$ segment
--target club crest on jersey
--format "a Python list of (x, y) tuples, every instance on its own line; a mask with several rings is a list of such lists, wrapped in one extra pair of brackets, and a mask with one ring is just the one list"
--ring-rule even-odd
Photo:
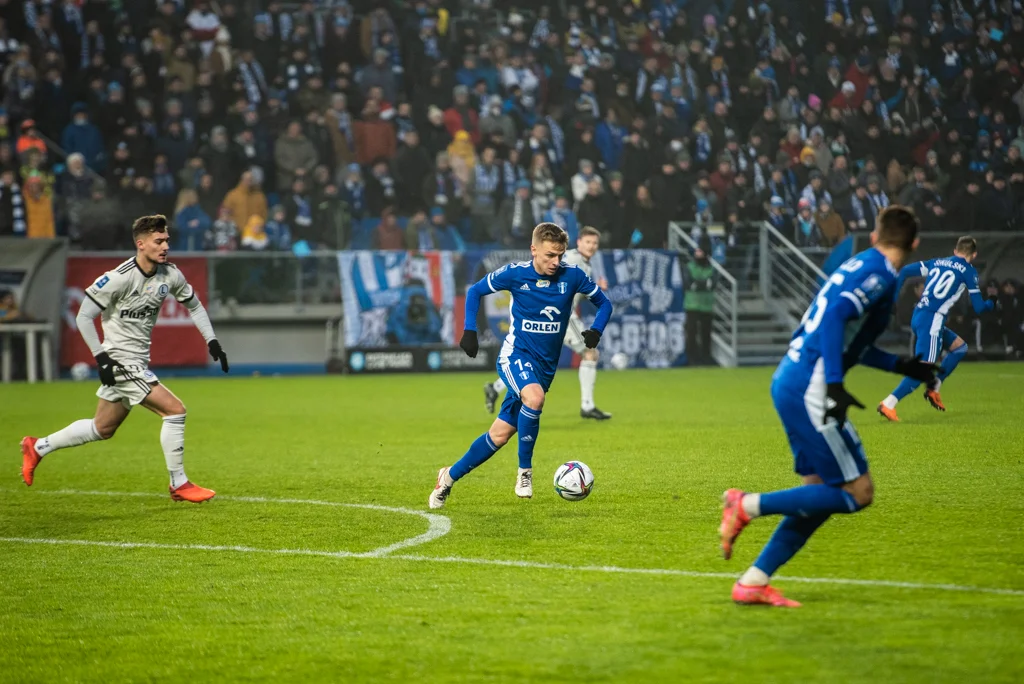
[(158, 289), (158, 294), (160, 297), (164, 297), (168, 294), (169, 290), (169, 286), (166, 284), (161, 284)]
[(550, 281), (544, 279), (540, 279), (535, 282), (537, 288), (546, 288), (550, 286)]
[(560, 293), (561, 294), (565, 294), (567, 290), (567, 284), (564, 282), (559, 282), (558, 285), (558, 289)]

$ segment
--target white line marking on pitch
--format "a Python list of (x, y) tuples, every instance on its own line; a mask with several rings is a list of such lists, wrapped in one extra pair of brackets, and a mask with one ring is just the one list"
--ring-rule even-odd
[[(577, 572), (592, 572), (722, 579), (736, 579), (737, 573), (694, 571), (677, 569), (635, 568), (612, 566), (580, 566), (529, 561), (466, 558), (453, 556), (439, 557), (391, 553), (398, 549), (425, 543), (449, 533), (451, 524), (447, 517), (411, 509), (388, 507), (371, 504), (352, 504), (314, 500), (233, 496), (217, 496), (222, 500), (261, 503), (303, 504), (378, 510), (418, 515), (431, 521), (427, 533), (385, 547), (362, 553), (305, 549), (272, 549), (227, 545), (175, 544), (42, 538), (0, 537), (0, 543), (105, 547), (121, 549), (194, 550), (206, 551), (308, 556), (342, 559), (351, 558), (374, 558), (436, 563), (447, 563)], [(848, 585), (920, 590), (933, 590), (1013, 596), (1024, 596), (1024, 590), (951, 584), (934, 584), (884, 580), (818, 577), (778, 576), (777, 580), (802, 583)], [(156, 493), (65, 490), (39, 490), (43, 494), (144, 497), (163, 497)]]
[[(451, 520), (445, 516), (411, 509), (370, 504), (357, 504), (315, 500), (242, 496), (225, 496), (217, 495), (218, 500), (274, 504), (293, 504), (351, 508), (399, 513), (421, 517), (428, 521), (428, 529), (425, 533), (382, 547), (361, 553), (349, 552), (317, 552), (309, 550), (278, 550), (274, 552), (343, 557), (382, 557), (399, 550), (427, 543), (448, 534), (451, 528)], [(40, 494), (121, 497), (164, 498), (163, 494), (147, 492), (130, 492), (67, 490), (39, 490)], [(191, 548), (220, 551), (231, 550), (249, 552), (265, 551), (257, 548), (226, 546), (186, 546), (176, 547), (172, 545), (166, 548)]]

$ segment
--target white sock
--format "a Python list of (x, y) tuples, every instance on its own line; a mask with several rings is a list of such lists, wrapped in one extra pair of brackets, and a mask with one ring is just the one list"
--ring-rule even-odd
[(741, 505), (744, 511), (750, 518), (754, 518), (760, 516), (760, 494), (756, 493), (744, 495), (741, 501)]
[(890, 394), (884, 399), (882, 403), (886, 408), (890, 409), (894, 409), (898, 403), (899, 400), (892, 394)]
[(769, 576), (761, 570), (753, 566), (751, 566), (739, 579), (739, 584), (746, 586), (766, 586), (769, 584), (770, 580)]
[(188, 481), (183, 466), (184, 438), (186, 414), (179, 414), (164, 417), (160, 435), (160, 439), (170, 477), (170, 484), (172, 488), (177, 488)]
[(446, 469), (442, 477), (443, 481), (445, 485), (450, 487), (454, 485), (454, 481), (450, 475), (450, 469)]
[(92, 419), (82, 419), (74, 422), (65, 428), (46, 437), (37, 440), (35, 447), (38, 454), (42, 457), (55, 450), (77, 446), (101, 439)]
[(590, 410), (595, 407), (594, 396), (594, 388), (596, 383), (597, 365), (595, 361), (589, 361), (585, 360), (580, 362), (578, 371), (581, 393), (581, 408), (584, 410)]
[(505, 391), (506, 386), (502, 379), (499, 377), (491, 384), (494, 390), (499, 393)]
[(938, 392), (941, 388), (942, 380), (938, 378), (936, 378), (934, 387), (934, 391)]

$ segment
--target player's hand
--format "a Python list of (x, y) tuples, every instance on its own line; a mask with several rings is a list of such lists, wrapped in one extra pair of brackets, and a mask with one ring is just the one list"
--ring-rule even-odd
[(921, 354), (912, 358), (908, 357), (903, 357), (898, 359), (894, 367), (895, 372), (909, 378), (916, 380), (929, 386), (933, 384), (940, 369), (938, 364), (922, 361)]
[(831, 383), (827, 385), (827, 391), (826, 410), (824, 416), (824, 424), (827, 424), (830, 418), (835, 419), (839, 426), (844, 425), (847, 419), (847, 415), (848, 409), (852, 406), (864, 409), (865, 407), (861, 402), (852, 395), (848, 393), (842, 383)]
[(601, 333), (593, 328), (589, 328), (581, 333), (587, 348), (592, 349), (597, 347), (601, 338)]
[(112, 387), (116, 385), (117, 381), (115, 375), (116, 368), (124, 368), (118, 362), (113, 360), (106, 352), (101, 352), (95, 356), (99, 375), (101, 382), (105, 386)]
[(228, 358), (217, 339), (209, 340), (208, 347), (211, 356), (215, 361), (219, 361), (223, 372), (228, 374), (229, 368)]
[(459, 345), (470, 358), (474, 358), (478, 355), (479, 347), (477, 331), (473, 330), (465, 330), (461, 339)]

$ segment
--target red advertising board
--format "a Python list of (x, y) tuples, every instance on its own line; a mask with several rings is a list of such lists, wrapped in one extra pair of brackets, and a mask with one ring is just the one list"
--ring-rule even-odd
[[(208, 350), (205, 342), (194, 326), (187, 309), (171, 296), (164, 300), (152, 337), (151, 366), (199, 366), (208, 364)], [(70, 256), (67, 262), (67, 270), (61, 348), (61, 367), (67, 368), (78, 362), (93, 363), (93, 358), (78, 332), (75, 319), (84, 296), (84, 290), (100, 276), (123, 262), (123, 258), (112, 257)], [(205, 257), (185, 257), (175, 259), (174, 263), (184, 275), (201, 301), (206, 302), (208, 292), (207, 261)]]

